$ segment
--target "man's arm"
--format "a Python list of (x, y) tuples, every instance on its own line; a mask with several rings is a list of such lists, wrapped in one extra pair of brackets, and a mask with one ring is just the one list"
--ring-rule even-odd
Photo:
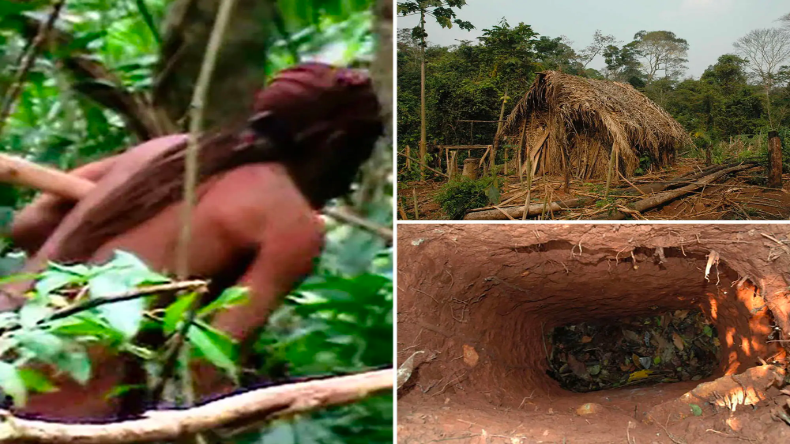
[[(51, 193), (43, 193), (32, 202), (17, 213), (11, 228), (11, 237), (16, 245), (26, 251), (29, 256), (34, 255), (77, 202)], [(87, 164), (70, 171), (68, 174), (95, 182), (101, 179), (112, 168), (118, 156), (113, 156), (108, 158)]]

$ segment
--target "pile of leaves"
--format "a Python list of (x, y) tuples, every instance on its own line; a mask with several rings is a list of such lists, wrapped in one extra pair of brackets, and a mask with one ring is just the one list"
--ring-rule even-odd
[(435, 199), (441, 206), (444, 212), (448, 215), (450, 219), (462, 219), (467, 210), (484, 207), (490, 204), (499, 204), (503, 183), (502, 179), (495, 176), (487, 176), (476, 180), (472, 180), (465, 178), (450, 181), (442, 187)]
[(715, 326), (700, 312), (695, 310), (678, 310), (655, 316), (640, 318), (625, 318), (620, 321), (597, 324), (582, 323), (555, 328), (549, 335), (551, 351), (549, 359), (551, 367), (549, 374), (560, 383), (563, 388), (576, 392), (587, 392), (645, 383), (695, 381), (711, 376), (717, 365), (720, 345)]

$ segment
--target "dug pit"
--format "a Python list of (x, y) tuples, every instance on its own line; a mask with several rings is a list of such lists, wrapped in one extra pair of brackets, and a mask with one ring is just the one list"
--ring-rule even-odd
[[(641, 442), (720, 442), (724, 439), (767, 439), (775, 443), (790, 438), (790, 427), (779, 418), (787, 397), (779, 394), (786, 354), (781, 345), (788, 327), (788, 271), (790, 267), (789, 228), (779, 225), (405, 225), (399, 227), (398, 276), (398, 360), (412, 373), (399, 392), (399, 441), (420, 442), (446, 438), (486, 442)], [(621, 326), (607, 342), (614, 347), (624, 335), (645, 335), (622, 327), (622, 323), (659, 318), (673, 329), (640, 348), (634, 336), (619, 348), (632, 347), (631, 360), (618, 362), (618, 386), (592, 384), (604, 389), (580, 394), (566, 389), (558, 381), (558, 346), (549, 333), (566, 326)], [(744, 390), (753, 389), (755, 396), (736, 399), (717, 391), (725, 375), (740, 375), (757, 367), (761, 375), (732, 376)], [(719, 344), (705, 352), (707, 344), (675, 315), (693, 315), (703, 337), (708, 325), (710, 342)], [(653, 375), (649, 370), (663, 354), (684, 370)], [(578, 373), (593, 379), (583, 358), (596, 362), (608, 352), (596, 356), (575, 355)], [(701, 397), (685, 396), (701, 383), (719, 381)], [(700, 353), (680, 353), (671, 333), (679, 335), (682, 344)], [(732, 407), (755, 404), (731, 413)], [(747, 379), (759, 387), (745, 387)], [(675, 348), (675, 355), (666, 352), (670, 345)], [(688, 368), (707, 369), (689, 373)]]

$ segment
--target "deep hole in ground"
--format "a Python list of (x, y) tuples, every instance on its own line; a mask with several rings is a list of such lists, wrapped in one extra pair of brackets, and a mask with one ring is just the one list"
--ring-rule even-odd
[[(781, 226), (607, 225), (408, 225), (399, 228), (398, 323), (399, 364), (416, 351), (425, 352), (415, 357), (416, 368), (399, 395), (404, 441), (409, 439), (410, 414), (426, 411), (437, 418), (436, 436), (450, 436), (455, 429), (442, 419), (452, 411), (461, 424), (486, 424), (500, 432), (559, 441), (566, 437), (572, 442), (608, 442), (612, 421), (651, 422), (648, 413), (657, 405), (678, 398), (704, 381), (743, 372), (765, 361), (784, 362), (785, 352), (777, 341), (787, 324), (787, 272), (790, 259), (786, 228)], [(566, 391), (552, 376), (548, 358), (554, 351), (547, 336), (555, 328), (574, 324), (599, 325), (617, 320), (655, 317), (657, 313), (671, 313), (699, 311), (709, 321), (720, 346), (710, 370), (712, 376), (696, 381), (642, 385), (584, 393)], [(582, 421), (574, 411), (585, 403), (601, 404), (607, 413)], [(615, 439), (619, 441), (626, 428), (623, 424)], [(699, 438), (714, 438), (703, 429)], [(716, 415), (713, 405), (704, 414)]]

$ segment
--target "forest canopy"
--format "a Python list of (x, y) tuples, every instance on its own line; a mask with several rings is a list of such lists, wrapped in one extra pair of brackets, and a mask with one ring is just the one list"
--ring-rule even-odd
[[(600, 30), (591, 37), (589, 45), (582, 47), (561, 36), (541, 36), (526, 22), (513, 23), (505, 17), (496, 25), (482, 30), (480, 37), (448, 46), (433, 44), (428, 40), (425, 45), (427, 145), (452, 144), (491, 144), (497, 128), (495, 124), (468, 124), (458, 120), (497, 120), (505, 99), (504, 116), (508, 115), (533, 82), (537, 73), (552, 70), (593, 79), (605, 79), (629, 83), (671, 114), (687, 130), (694, 140), (712, 143), (739, 135), (752, 135), (774, 129), (783, 134), (790, 125), (790, 21), (785, 20), (779, 27), (752, 31), (746, 36), (733, 36), (732, 52), (724, 54), (698, 78), (686, 74), (689, 42), (670, 30), (636, 30), (631, 41), (622, 42)], [(398, 29), (398, 146), (418, 146), (420, 137), (420, 40), (411, 29)], [(761, 47), (779, 48), (771, 61), (759, 58)], [(602, 69), (591, 69), (590, 61), (601, 56), (606, 64)]]

